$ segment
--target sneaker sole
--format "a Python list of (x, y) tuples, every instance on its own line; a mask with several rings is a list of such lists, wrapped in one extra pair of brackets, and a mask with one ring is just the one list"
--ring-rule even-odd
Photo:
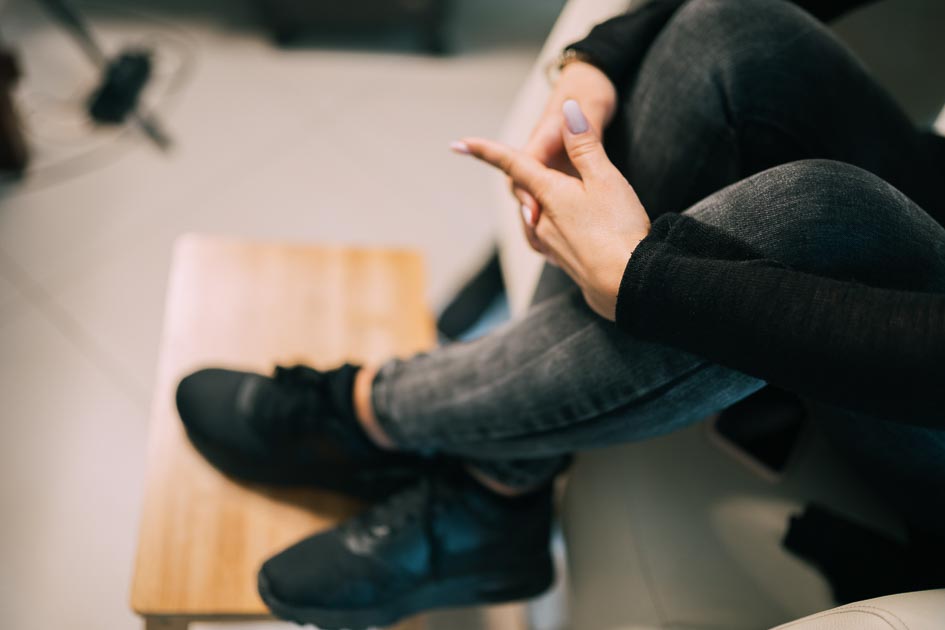
[(213, 466), (230, 477), (245, 482), (284, 486), (312, 486), (371, 502), (382, 499), (419, 478), (433, 463), (418, 461), (415, 468), (401, 467), (381, 472), (370, 480), (356, 478), (364, 471), (351, 471), (350, 476), (336, 470), (330, 473), (318, 471), (317, 466), (285, 465), (277, 461), (263, 463), (242, 457), (222, 448), (198, 432), (187, 428), (186, 432), (190, 441), (199, 453)]
[(267, 578), (260, 572), (258, 579), (258, 591), (264, 602), (277, 617), (302, 625), (312, 624), (323, 630), (367, 630), (371, 628), (389, 626), (409, 616), (429, 610), (485, 604), (504, 603), (532, 598), (546, 591), (553, 583), (554, 571), (550, 556), (541, 561), (542, 568), (525, 574), (512, 575), (508, 572), (457, 577), (429, 583), (393, 602), (377, 608), (349, 609), (342, 610), (293, 605), (279, 600), (270, 591)]

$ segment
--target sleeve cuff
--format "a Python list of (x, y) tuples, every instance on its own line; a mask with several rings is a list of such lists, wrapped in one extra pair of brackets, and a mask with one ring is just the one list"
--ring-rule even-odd
[(625, 268), (617, 296), (615, 311), (615, 322), (618, 327), (629, 332), (640, 330), (645, 325), (647, 301), (645, 297), (647, 290), (654, 282), (658, 284), (664, 268), (668, 264), (663, 255), (670, 246), (660, 240), (660, 235), (652, 233), (639, 243), (633, 252)]

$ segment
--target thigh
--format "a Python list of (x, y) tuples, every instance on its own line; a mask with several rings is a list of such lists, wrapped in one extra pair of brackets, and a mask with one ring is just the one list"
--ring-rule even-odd
[(729, 405), (760, 388), (763, 382), (671, 348), (630, 337), (591, 311), (576, 287), (537, 303), (523, 318), (473, 342), (448, 345), (432, 352), (384, 364), (374, 382), (373, 399), (378, 421), (398, 445), (471, 457), (510, 458), (538, 458), (659, 435), (681, 427)]
[[(825, 160), (804, 160), (775, 167), (726, 188), (688, 209), (685, 213), (738, 239), (755, 251), (757, 256), (785, 264), (798, 271), (885, 288), (920, 291), (945, 291), (945, 229), (912, 200), (890, 184), (871, 173), (849, 164)], [(706, 243), (706, 253), (711, 256), (712, 244)]]

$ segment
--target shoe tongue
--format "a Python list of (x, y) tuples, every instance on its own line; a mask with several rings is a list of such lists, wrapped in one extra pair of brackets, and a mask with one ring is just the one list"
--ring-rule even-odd
[(290, 385), (309, 386), (316, 388), (323, 388), (328, 379), (326, 374), (304, 365), (296, 365), (291, 367), (281, 366), (276, 366), (274, 374), (274, 380), (282, 384)]
[(275, 431), (282, 435), (300, 435), (309, 431), (332, 435), (353, 453), (367, 454), (377, 452), (378, 448), (371, 442), (358, 423), (354, 410), (353, 393), (354, 380), (359, 368), (349, 363), (336, 369), (322, 372), (303, 365), (289, 367), (277, 366), (273, 380), (283, 387), (277, 387), (269, 414), (268, 431)]
[(291, 437), (301, 435), (317, 419), (331, 413), (325, 394), (326, 380), (323, 374), (304, 365), (289, 367), (277, 366), (270, 386), (258, 394), (261, 407), (256, 428), (261, 434), (270, 437)]
[(323, 410), (330, 410), (344, 419), (354, 422), (356, 418), (353, 399), (354, 380), (359, 368), (350, 364), (345, 364), (339, 368), (324, 372), (302, 365), (298, 365), (290, 367), (277, 366), (274, 375), (274, 380), (279, 383), (297, 388), (300, 393), (314, 393)]
[(335, 412), (346, 422), (357, 424), (356, 412), (354, 406), (354, 399), (353, 394), (355, 377), (360, 368), (350, 364), (345, 364), (338, 368), (321, 374), (325, 381), (325, 390)]
[(372, 442), (361, 426), (356, 414), (353, 392), (355, 379), (360, 367), (350, 364), (345, 364), (335, 369), (320, 374), (325, 379), (323, 393), (325, 407), (331, 417), (324, 429), (332, 433), (354, 453), (365, 455), (379, 453), (380, 449)]

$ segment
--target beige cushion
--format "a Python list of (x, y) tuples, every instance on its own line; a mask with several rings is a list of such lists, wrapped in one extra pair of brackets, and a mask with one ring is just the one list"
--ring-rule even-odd
[(855, 476), (837, 461), (825, 440), (812, 428), (805, 433), (780, 481), (772, 481), (718, 447), (707, 422), (662, 437), (581, 454), (573, 469), (563, 504), (562, 517), (569, 562), (571, 626), (585, 630), (614, 630), (618, 628), (725, 628), (729, 630), (754, 630), (775, 626), (834, 606), (829, 587), (816, 570), (780, 546), (791, 514), (799, 513), (807, 503), (815, 501), (894, 535), (900, 534), (895, 521)]
[(940, 589), (889, 596), (862, 601), (815, 614), (793, 622), (778, 626), (775, 630), (938, 630), (945, 628), (945, 589)]

